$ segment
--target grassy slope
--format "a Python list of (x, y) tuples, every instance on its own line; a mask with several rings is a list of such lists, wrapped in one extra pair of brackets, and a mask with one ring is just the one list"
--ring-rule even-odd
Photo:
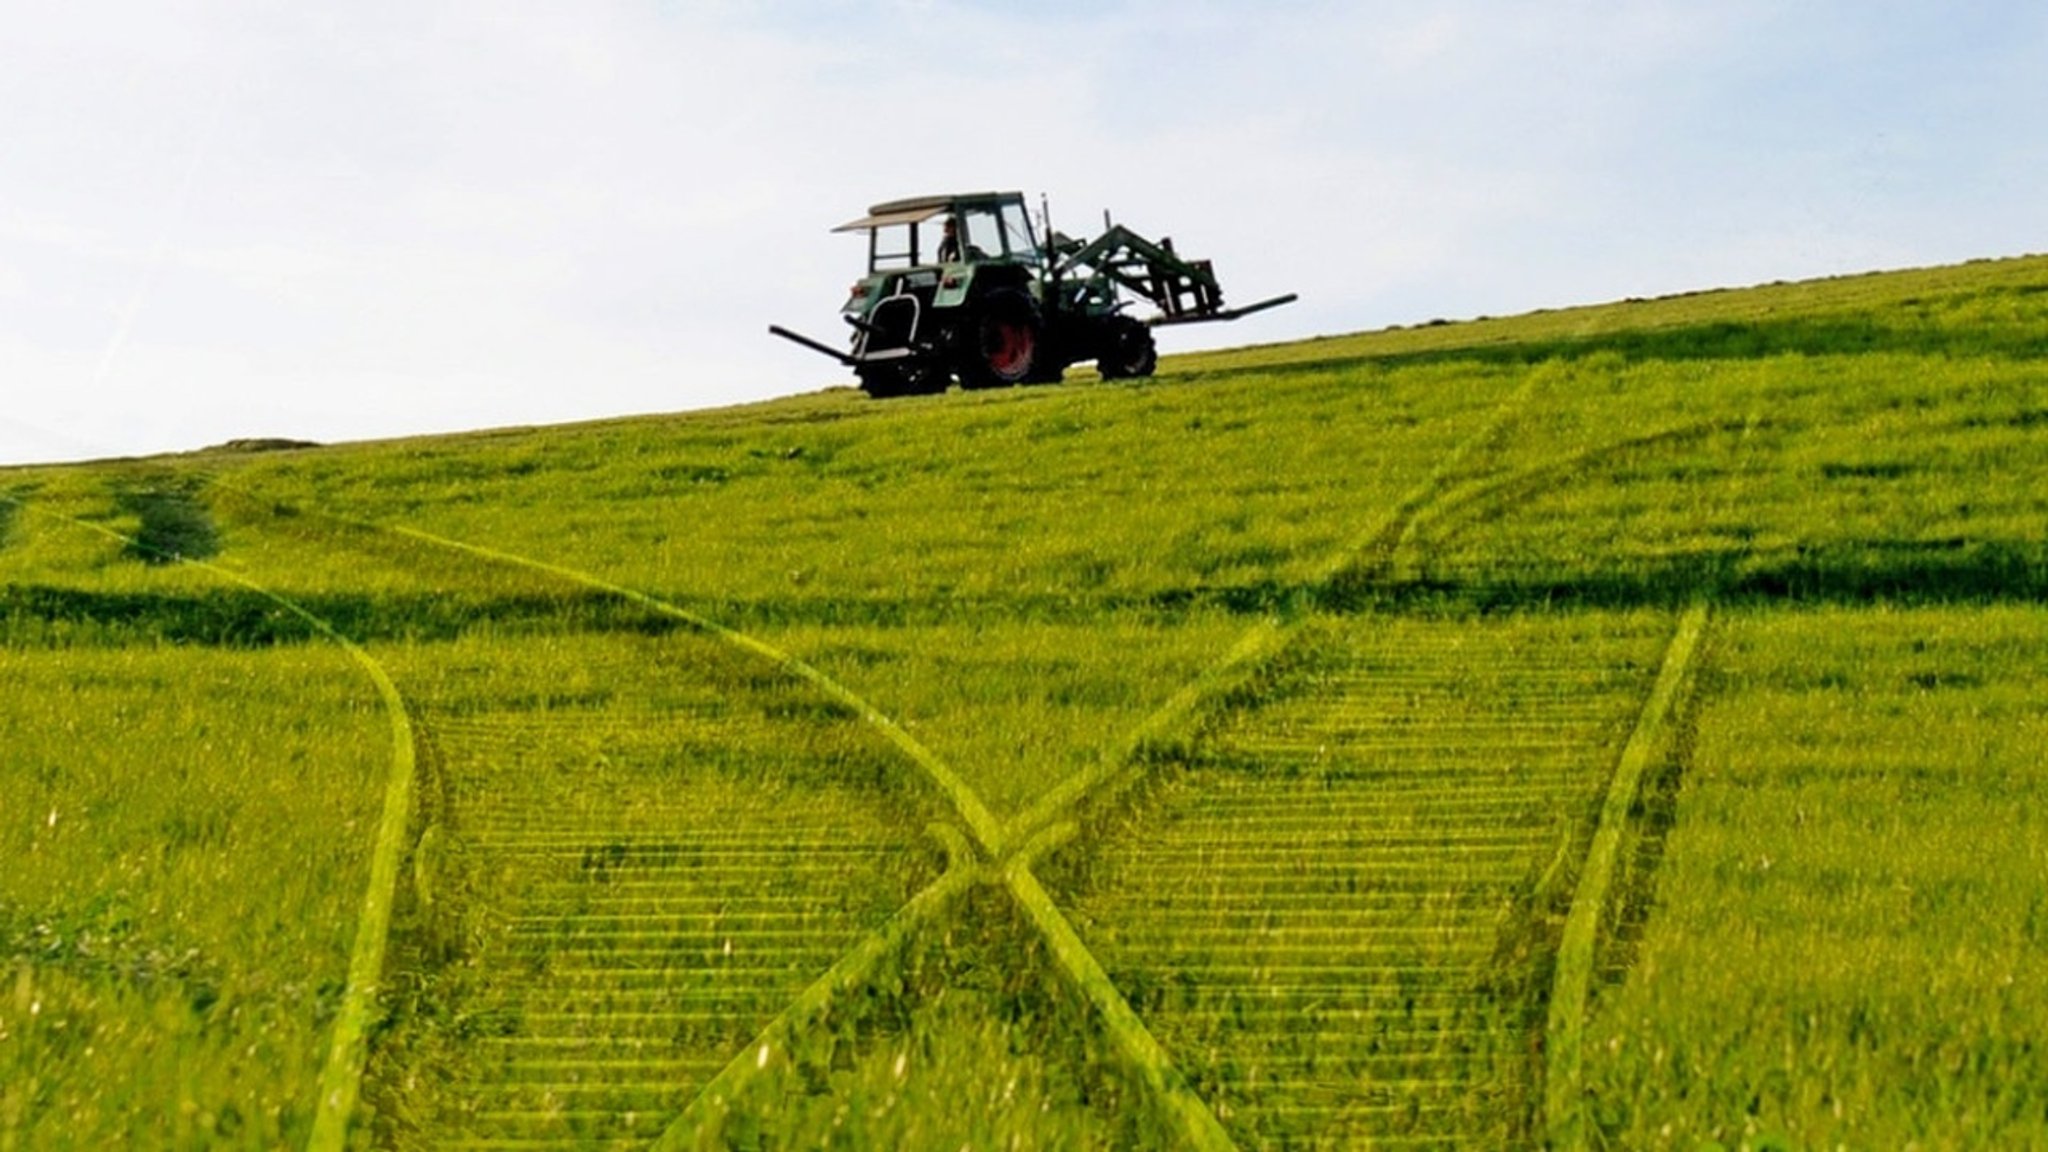
[[(0, 857), (8, 861), (0, 899), (0, 934), (9, 955), (9, 990), (0, 1012), (0, 1131), (21, 1147), (160, 1146), (270, 1147), (303, 1139), (344, 978), (387, 756), (374, 693), (336, 648), (164, 646), (122, 621), (140, 581), (183, 603), (221, 592), (219, 579), (170, 568), (144, 573), (110, 538), (62, 521), (24, 515), (6, 543), (8, 571), (63, 575), (34, 596), (9, 595), (8, 644), (0, 650)], [(75, 501), (71, 474), (41, 487), (41, 506), (80, 514), (106, 505), (98, 495)]]
[(1694, 1147), (1708, 1140), (1760, 1143), (1771, 1136), (1797, 1147), (1982, 1147), (2031, 1145), (2043, 1138), (2041, 1024), (2029, 992), (2048, 979), (2048, 905), (2040, 881), (2048, 850), (2048, 824), (2031, 800), (2048, 769), (2040, 736), (2047, 720), (2037, 668), (2048, 617), (2037, 605), (1912, 610), (1745, 610), (1727, 622), (1699, 716), (1659, 900), (1630, 974), (1611, 993), (1593, 1033), (1596, 1108), (1628, 1147)]
[[(1802, 1144), (2041, 1139), (2042, 1115), (2021, 1110), (2001, 1084), (2039, 1082), (2046, 1020), (2015, 996), (2046, 939), (2035, 887), (2000, 879), (2040, 865), (2042, 829), (2007, 798), (2039, 782), (2038, 744), (1991, 738), (1992, 730), (2039, 731), (2044, 705), (2024, 689), (2024, 638), (2041, 630), (2043, 422), (2048, 420), (2048, 261), (2025, 260), (1613, 305), (1174, 359), (1155, 382), (871, 403), (837, 392), (716, 413), (249, 456), (0, 474), (29, 506), (145, 531), (293, 596), (383, 653), (431, 707), (491, 643), (530, 646), (543, 669), (551, 636), (639, 629), (558, 579), (451, 559), (430, 546), (342, 528), (325, 516), (415, 527), (594, 573), (760, 635), (852, 686), (926, 742), (1004, 817), (1094, 762), (1264, 616), (1389, 613), (1426, 619), (1557, 606), (1639, 611), (1709, 592), (1735, 612), (1712, 645), (1665, 842), (1649, 822), (1630, 931), (1596, 1007), (1588, 1076), (1596, 1121), (1631, 1144), (1784, 1134)], [(265, 605), (186, 565), (149, 566), (83, 529), (22, 512), (0, 525), (9, 659), (27, 676), (98, 684), (91, 707), (10, 692), (9, 813), (99, 805), (86, 766), (131, 758), (137, 740), (186, 749), (210, 788), (248, 791), (257, 752), (192, 742), (183, 724), (152, 738), (96, 718), (193, 701), (186, 679), (239, 674), (276, 692), (211, 705), (231, 728), (295, 730), (367, 814), (381, 746), (369, 688)], [(67, 987), (77, 1031), (133, 1058), (125, 1028), (253, 1036), (213, 999), (158, 1008), (166, 981), (50, 946), (40, 934), (112, 903), (151, 909), (182, 890), (178, 865), (114, 876), (53, 866), (12, 873), (0, 896), (19, 985), (0, 1021), (36, 1042), (0, 1113), (7, 1132), (87, 1145), (133, 1129), (119, 1102), (79, 1103), (52, 1086), (93, 1075), (83, 1049), (48, 1041), (40, 989)], [(119, 920), (114, 950), (198, 949), (286, 987), (335, 979), (362, 878), (362, 863), (324, 871), (332, 890), (218, 887), (217, 926), (165, 943), (160, 916)], [(1334, 603), (1320, 578), (1433, 475), (1441, 482), (1392, 567)], [(138, 1074), (131, 1082), (214, 1126), (247, 1067), (226, 1057), (186, 1059), (195, 1087)], [(202, 820), (210, 802), (156, 785), (161, 814), (99, 830), (91, 844), (112, 859), (155, 851), (165, 822)], [(308, 1101), (304, 1074), (280, 1072), (265, 1103), (235, 1104), (250, 1143), (296, 1137)], [(282, 954), (227, 923), (288, 894), (319, 947)], [(218, 875), (252, 876), (252, 816), (184, 854)], [(300, 1061), (314, 1063), (324, 1018), (318, 1005), (255, 989), (247, 1001), (291, 1018)], [(1957, 813), (1990, 828), (2011, 857), (1953, 876)], [(367, 823), (266, 816), (338, 838), (298, 851), (367, 853)], [(1926, 779), (1910, 796), (1932, 814), (1912, 830), (1850, 814)], [(878, 1135), (942, 1131), (942, 1119), (898, 1104), (875, 1109)], [(1844, 665), (1802, 696), (1773, 687), (1805, 659)], [(981, 1023), (974, 1045), (1033, 1046), (1032, 1025)], [(1092, 1090), (1032, 1071), (1055, 1115)], [(1978, 743), (1967, 766), (1922, 733), (1941, 724)], [(1522, 405), (1486, 442), (1441, 468), (1513, 396)], [(901, 1079), (881, 1044), (848, 1081)], [(199, 497), (152, 502), (133, 493), (191, 493), (173, 474), (215, 478)], [(122, 678), (93, 670), (104, 661), (159, 662), (167, 670)], [(323, 661), (319, 692), (291, 679), (292, 661)], [(1924, 1002), (1930, 965), (1951, 976), (1941, 1001)], [(1911, 647), (1928, 635), (1962, 638), (1930, 656)], [(1938, 1091), (1904, 1083), (1938, 1064)], [(346, 803), (306, 793), (307, 813)], [(10, 837), (44, 835), (14, 817)]]

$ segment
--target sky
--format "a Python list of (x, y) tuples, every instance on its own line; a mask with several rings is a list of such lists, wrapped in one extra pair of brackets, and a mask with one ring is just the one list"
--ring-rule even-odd
[(1238, 345), (1713, 288), (2048, 251), (2048, 4), (1943, 0), (1360, 0), (1037, 0), (763, 0), (759, 2), (354, 0), (326, 5), (224, 0), (7, 0), (0, 49), (0, 464), (146, 454), (257, 436), (337, 441), (702, 409), (842, 384), (844, 368), (766, 333), (771, 322), (839, 340), (838, 306), (865, 259), (861, 239), (828, 231), (878, 201), (943, 191), (1020, 189), (1075, 235), (1114, 219), (1212, 261), (1234, 302), (1298, 291), (1300, 303), (1235, 322), (1165, 331), (1165, 351)]

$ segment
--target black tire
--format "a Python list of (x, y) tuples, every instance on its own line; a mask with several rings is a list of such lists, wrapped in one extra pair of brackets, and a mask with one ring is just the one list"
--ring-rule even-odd
[(1042, 327), (1037, 307), (1026, 293), (1012, 287), (990, 291), (979, 303), (968, 331), (971, 341), (963, 351), (960, 375), (963, 385), (972, 388), (1011, 386), (1032, 378), (1043, 350)]
[(873, 399), (882, 399), (944, 392), (948, 381), (944, 374), (927, 368), (889, 364), (860, 367), (855, 370), (861, 389)]
[(895, 365), (883, 366), (859, 366), (855, 370), (861, 390), (873, 399), (885, 399), (908, 394), (908, 381), (904, 373)]
[(1097, 361), (1098, 372), (1104, 380), (1151, 377), (1157, 367), (1157, 351), (1151, 330), (1147, 325), (1119, 316), (1109, 339), (1109, 347)]

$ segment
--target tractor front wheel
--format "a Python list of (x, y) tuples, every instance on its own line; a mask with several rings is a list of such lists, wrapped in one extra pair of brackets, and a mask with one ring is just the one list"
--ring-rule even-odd
[(1031, 378), (1041, 353), (1041, 323), (1036, 307), (1027, 294), (1011, 287), (990, 292), (981, 302), (972, 328), (973, 342), (962, 364), (961, 378), (964, 386), (975, 388), (1013, 385)]
[(1104, 380), (1150, 377), (1157, 367), (1157, 352), (1151, 329), (1138, 321), (1119, 317), (1109, 337), (1107, 350), (1096, 360), (1099, 373)]
[(944, 375), (923, 367), (888, 364), (864, 366), (856, 370), (861, 389), (871, 398), (881, 399), (943, 392), (947, 382)]

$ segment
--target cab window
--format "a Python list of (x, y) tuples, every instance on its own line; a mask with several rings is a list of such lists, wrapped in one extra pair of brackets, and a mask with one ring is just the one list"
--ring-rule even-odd
[(1022, 203), (1003, 204), (1000, 211), (1000, 225), (1005, 237), (1004, 249), (1015, 259), (1036, 263), (1039, 259), (1039, 254), (1029, 223), (1028, 214)]
[(1006, 254), (1001, 224), (993, 212), (983, 209), (976, 209), (963, 213), (965, 253), (964, 258), (971, 260), (980, 260), (1000, 258)]
[[(917, 262), (917, 235), (914, 225), (894, 224), (871, 229), (870, 271), (911, 266)], [(936, 233), (926, 245), (936, 244)]]

